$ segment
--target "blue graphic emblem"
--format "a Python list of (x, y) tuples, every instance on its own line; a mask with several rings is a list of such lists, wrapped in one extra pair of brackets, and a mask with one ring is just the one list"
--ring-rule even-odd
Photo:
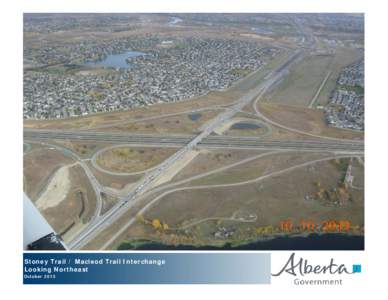
[(361, 273), (361, 265), (359, 264), (354, 264), (353, 267), (353, 273)]

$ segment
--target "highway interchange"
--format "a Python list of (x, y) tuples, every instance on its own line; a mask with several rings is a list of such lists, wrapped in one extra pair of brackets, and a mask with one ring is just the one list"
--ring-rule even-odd
[[(264, 81), (255, 88), (249, 91), (231, 106), (226, 108), (216, 117), (203, 127), (197, 135), (156, 135), (115, 133), (88, 131), (56, 130), (24, 129), (24, 141), (44, 143), (75, 159), (81, 166), (90, 180), (97, 197), (97, 207), (91, 222), (67, 245), (71, 249), (81, 249), (100, 232), (120, 218), (129, 208), (149, 194), (162, 189), (175, 186), (175, 184), (154, 188), (153, 184), (172, 166), (189, 152), (198, 148), (248, 149), (265, 150), (275, 152), (279, 151), (322, 152), (331, 152), (333, 157), (363, 156), (364, 150), (364, 145), (362, 141), (351, 141), (325, 137), (321, 140), (272, 140), (255, 137), (242, 137), (218, 136), (213, 134), (214, 130), (231, 119), (247, 105), (253, 104), (257, 117), (269, 124), (309, 136), (320, 137), (280, 125), (262, 115), (256, 105), (264, 93), (288, 74), (287, 69), (303, 56), (303, 50), (297, 50), (280, 66), (266, 75)], [(155, 147), (179, 147), (178, 151), (162, 163), (146, 172), (140, 180), (125, 197), (119, 197), (119, 201), (109, 210), (105, 213), (101, 214), (102, 203), (101, 192), (107, 192), (99, 183), (84, 160), (67, 148), (51, 144), (51, 140), (75, 140), (101, 142), (108, 142), (115, 144)], [(134, 222), (133, 218), (128, 221), (127, 226)], [(109, 242), (114, 241), (113, 237)], [(162, 198), (158, 195), (157, 199)], [(104, 247), (108, 246), (107, 242)]]

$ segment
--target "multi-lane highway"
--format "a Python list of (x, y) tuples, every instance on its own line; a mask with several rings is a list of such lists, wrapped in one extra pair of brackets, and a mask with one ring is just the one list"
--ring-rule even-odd
[(63, 139), (68, 140), (97, 141), (110, 142), (114, 144), (125, 144), (143, 146), (159, 146), (180, 147), (177, 152), (155, 168), (144, 174), (142, 178), (133, 188), (127, 196), (123, 198), (113, 207), (109, 211), (102, 215), (97, 214), (96, 218), (70, 242), (69, 248), (74, 249), (82, 248), (94, 235), (123, 215), (146, 191), (150, 189), (153, 185), (172, 165), (194, 149), (202, 147), (215, 148), (225, 148), (248, 149), (314, 151), (344, 153), (363, 153), (364, 147), (362, 142), (354, 141), (326, 140), (322, 141), (302, 140), (267, 140), (255, 137), (245, 137), (213, 136), (212, 132), (231, 119), (248, 104), (258, 101), (267, 90), (288, 74), (286, 69), (303, 55), (303, 51), (297, 50), (279, 67), (265, 76), (265, 80), (256, 87), (250, 90), (231, 106), (227, 108), (203, 127), (197, 135), (166, 136), (156, 135), (146, 135), (88, 131), (69, 131), (24, 129), (24, 139), (42, 141)]
[[(196, 146), (200, 148), (219, 148), (242, 149), (284, 150), (321, 151), (360, 153), (364, 151), (364, 146), (363, 142), (359, 141), (350, 142), (346, 141), (338, 141), (298, 140), (274, 140), (262, 139), (258, 137), (214, 136), (210, 135), (198, 142)], [(102, 142), (111, 142), (117, 144), (123, 144), (139, 146), (174, 147), (182, 147), (190, 143), (196, 137), (192, 135), (171, 135), (129, 134), (102, 132), (80, 131), (32, 130), (24, 130), (24, 138), (27, 140), (76, 140)]]
[[(116, 219), (131, 207), (141, 195), (151, 187), (153, 183), (157, 181), (162, 175), (178, 161), (183, 159), (185, 155), (197, 147), (203, 144), (213, 131), (232, 118), (247, 105), (257, 98), (262, 96), (264, 92), (280, 79), (286, 75), (285, 69), (291, 65), (295, 60), (301, 56), (301, 50), (296, 50), (277, 70), (268, 74), (263, 82), (256, 87), (250, 90), (243, 96), (232, 106), (227, 108), (202, 128), (202, 131), (190, 139), (175, 153), (170, 157), (164, 161), (151, 171), (145, 174), (142, 178), (133, 188), (127, 196), (108, 212), (93, 222), (74, 239), (70, 244), (70, 248), (79, 248), (87, 242), (97, 232), (107, 224)], [(82, 136), (76, 133), (73, 137)]]

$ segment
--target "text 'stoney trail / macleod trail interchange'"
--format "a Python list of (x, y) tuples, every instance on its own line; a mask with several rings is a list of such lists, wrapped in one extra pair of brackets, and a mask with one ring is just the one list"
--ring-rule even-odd
[(52, 243), (74, 250), (177, 249), (281, 249), (352, 250), (363, 249), (364, 225), (364, 17), (356, 14), (24, 14), (24, 188), (28, 218), (41, 218), (48, 231), (42, 239), (25, 239), (25, 248), (47, 250), (55, 248)]

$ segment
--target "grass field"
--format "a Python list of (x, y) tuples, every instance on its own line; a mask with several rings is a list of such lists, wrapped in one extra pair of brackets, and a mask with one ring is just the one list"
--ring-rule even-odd
[(314, 97), (326, 75), (330, 72), (330, 76), (323, 86), (313, 107), (327, 104), (331, 93), (335, 87), (338, 76), (342, 69), (348, 65), (363, 57), (363, 53), (357, 50), (349, 48), (336, 48), (333, 54), (329, 55), (314, 55), (306, 56), (302, 61), (291, 68), (289, 73), (279, 85), (266, 96), (266, 100), (275, 103), (290, 105), (302, 106), (307, 107)]
[(219, 173), (213, 174), (203, 178), (191, 182), (187, 185), (193, 186), (223, 184), (241, 182), (252, 179), (299, 164), (308, 161), (323, 158), (331, 155), (327, 153), (309, 153), (287, 152), (282, 153), (274, 153), (240, 165)]
[(142, 174), (136, 175), (114, 175), (101, 172), (93, 167), (89, 160), (87, 164), (94, 175), (97, 179), (103, 186), (117, 190), (120, 190), (125, 188), (126, 186), (131, 184), (137, 181), (141, 178)]
[(324, 112), (321, 110), (312, 109), (282, 104), (264, 102), (258, 104), (260, 110), (265, 116), (279, 124), (311, 134), (336, 138), (362, 140), (365, 135), (361, 132), (354, 131), (331, 127), (327, 126), (324, 117)]
[(121, 172), (126, 173), (143, 171), (148, 169), (154, 167), (166, 159), (177, 151), (176, 149), (172, 148), (138, 148), (120, 147), (116, 147), (107, 150), (99, 154), (96, 160), (97, 164), (104, 169), (109, 171), (116, 172)]
[[(151, 120), (132, 122), (116, 126), (96, 129), (97, 131), (128, 132), (146, 133), (173, 134), (194, 133), (198, 131), (199, 127), (206, 123), (208, 121), (212, 119), (222, 111), (220, 110), (216, 110), (212, 111), (205, 111), (197, 112), (190, 114), (185, 114), (160, 118)], [(198, 118), (196, 120), (193, 116)]]
[(360, 59), (365, 55), (358, 50), (346, 48), (337, 48), (334, 57), (329, 66), (330, 71), (332, 72), (328, 80), (322, 90), (316, 102), (316, 105), (325, 105), (328, 103), (331, 92), (333, 91), (336, 85), (338, 77), (343, 68)]
[(252, 156), (257, 155), (264, 152), (254, 150), (249, 150), (243, 151), (222, 149), (212, 150), (207, 150), (203, 149), (197, 157), (192, 160), (189, 164), (174, 177), (173, 181), (176, 181), (184, 179), (200, 174), (222, 167)]
[(266, 98), (269, 102), (291, 105), (304, 106), (308, 106), (314, 96), (326, 74), (329, 68), (329, 66), (333, 58), (332, 56), (307, 56), (300, 62), (290, 69), (290, 73), (284, 79)]
[(52, 143), (69, 149), (73, 152), (77, 154), (80, 158), (85, 158), (85, 159), (89, 158), (97, 151), (103, 148), (107, 147), (111, 145), (111, 143), (107, 142), (100, 141), (98, 142), (92, 142), (76, 140), (51, 140)]
[[(334, 206), (324, 202), (315, 200), (305, 200), (305, 196), (315, 193), (314, 183), (319, 181), (321, 185), (327, 189), (335, 188), (343, 177), (343, 172), (336, 167), (331, 161), (317, 163), (313, 166), (304, 167), (275, 177), (270, 180), (240, 186), (208, 189), (204, 190), (191, 190), (175, 192), (166, 196), (154, 205), (143, 217), (150, 219), (158, 219), (169, 224), (170, 227), (177, 227), (203, 218), (216, 217), (228, 217), (237, 212), (245, 211), (257, 215), (257, 220), (251, 223), (240, 224), (245, 228), (249, 227), (253, 229), (260, 226), (276, 226), (283, 220), (292, 219), (295, 223), (308, 219), (320, 223), (326, 220), (348, 220), (353, 224), (363, 226), (364, 222), (363, 215), (364, 196), (362, 191), (350, 190), (352, 201), (343, 206)], [(222, 224), (213, 224), (213, 233), (217, 226), (222, 226)], [(241, 225), (235, 223), (235, 228)]]
[[(157, 219), (164, 223), (168, 224), (169, 228), (176, 228), (209, 218), (216, 218), (202, 222), (183, 231), (167, 230), (156, 230), (149, 224), (144, 224), (137, 222), (122, 233), (108, 249), (115, 249), (123, 241), (138, 239), (145, 239), (168, 243), (183, 243), (195, 245), (219, 245), (226, 241), (214, 239), (213, 233), (221, 226), (233, 228), (236, 232), (228, 241), (236, 243), (258, 238), (257, 229), (269, 226), (278, 226), (279, 222), (289, 219), (296, 223), (307, 219), (312, 220), (318, 224), (328, 220), (348, 220), (353, 225), (364, 226), (363, 213), (364, 197), (363, 190), (348, 189), (352, 199), (342, 206), (333, 205), (325, 200), (311, 199), (305, 199), (306, 196), (313, 195), (316, 191), (316, 181), (320, 182), (321, 187), (330, 190), (337, 187), (343, 180), (344, 172), (348, 160), (331, 160), (304, 167), (259, 182), (231, 187), (218, 187), (200, 190), (200, 189), (173, 192), (165, 196), (155, 203), (151, 207), (143, 216), (147, 221)], [(83, 248), (91, 249), (100, 247), (120, 228), (125, 224), (130, 217), (135, 217), (137, 210), (156, 196), (143, 199), (141, 204), (136, 205), (109, 228), (105, 229), (99, 236)], [(253, 222), (241, 223), (243, 222), (217, 220), (217, 218), (227, 218), (236, 215), (249, 214), (256, 215), (257, 219)], [(288, 161), (285, 156), (282, 162), (287, 163)], [(301, 158), (294, 158), (295, 163)]]

